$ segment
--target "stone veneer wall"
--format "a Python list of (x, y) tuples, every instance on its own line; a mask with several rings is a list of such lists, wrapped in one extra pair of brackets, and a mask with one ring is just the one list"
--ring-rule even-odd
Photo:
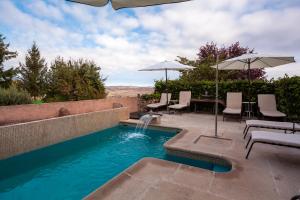
[(129, 111), (127, 107), (119, 108), (88, 113), (48, 119), (37, 121), (18, 124), (5, 126), (0, 127), (0, 159), (2, 159), (33, 150), (70, 139), (88, 134), (92, 132), (109, 128), (118, 124), (120, 120), (125, 120), (129, 118)]
[(59, 110), (64, 107), (71, 115), (78, 114), (99, 111), (103, 110), (112, 109), (114, 104), (121, 104), (125, 107), (128, 107), (129, 112), (136, 112), (138, 109), (138, 101), (137, 97), (112, 97), (110, 98), (91, 100), (73, 101), (63, 102), (47, 103), (39, 105), (31, 104), (24, 105), (6, 106), (0, 106), (0, 125), (14, 124), (19, 123), (32, 121), (51, 118), (59, 116)]

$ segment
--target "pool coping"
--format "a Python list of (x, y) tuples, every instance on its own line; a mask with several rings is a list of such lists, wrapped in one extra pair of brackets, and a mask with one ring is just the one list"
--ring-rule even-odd
[[(236, 170), (236, 161), (232, 160), (221, 155), (212, 154), (203, 152), (200, 153), (196, 151), (186, 149), (173, 146), (176, 141), (188, 134), (188, 130), (183, 128), (166, 126), (154, 124), (151, 124), (147, 127), (151, 129), (168, 130), (175, 130), (179, 132), (167, 141), (163, 145), (167, 152), (178, 156), (178, 152), (181, 153), (187, 154), (186, 157), (193, 156), (193, 155), (197, 157), (196, 159), (204, 160), (218, 164), (225, 164), (218, 161), (224, 160), (226, 164), (231, 164), (231, 170), (227, 172), (217, 172), (202, 168), (192, 166), (184, 164), (174, 162), (161, 159), (149, 157), (145, 157), (137, 161), (114, 177), (98, 188), (83, 198), (87, 200), (97, 199), (101, 199), (106, 197), (117, 189), (121, 187), (126, 181), (132, 178), (137, 172), (143, 168), (148, 164), (153, 164), (162, 166), (175, 167), (185, 166), (193, 169), (197, 172), (201, 173), (204, 171), (214, 174), (233, 174)], [(123, 125), (135, 126), (137, 123), (125, 121), (120, 121), (120, 124)]]
[[(202, 160), (203, 160), (217, 164), (222, 165), (229, 165), (231, 166), (231, 170), (227, 172), (221, 172), (224, 173), (228, 173), (232, 172), (235, 168), (236, 162), (233, 160), (220, 154), (217, 154), (205, 152), (194, 151), (186, 148), (178, 147), (174, 145), (178, 140), (182, 138), (186, 135), (188, 134), (188, 130), (183, 128), (166, 126), (162, 125), (155, 124), (151, 124), (147, 127), (149, 128), (163, 130), (176, 130), (179, 132), (178, 133), (163, 144), (164, 148), (166, 149), (168, 153), (179, 156)], [(135, 126), (137, 123), (125, 121), (120, 121), (120, 124), (125, 124)], [(220, 139), (226, 139), (228, 138), (224, 138), (220, 137)], [(202, 135), (200, 136), (204, 136), (206, 135)]]

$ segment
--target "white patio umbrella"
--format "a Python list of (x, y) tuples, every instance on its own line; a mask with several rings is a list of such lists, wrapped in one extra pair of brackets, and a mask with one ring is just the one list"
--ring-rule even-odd
[(67, 0), (70, 1), (85, 4), (93, 6), (100, 7), (104, 6), (110, 2), (111, 2), (112, 6), (115, 10), (123, 8), (143, 7), (148, 6), (159, 5), (164, 4), (177, 3), (186, 1), (190, 1), (188, 0)]
[[(139, 70), (140, 71), (165, 71), (166, 89), (167, 99), (168, 101), (168, 70), (178, 71), (183, 70), (195, 69), (194, 68), (194, 67), (182, 64), (176, 61), (164, 61)], [(167, 100), (167, 104), (169, 103)]]
[[(295, 62), (295, 61), (294, 57), (290, 56), (279, 56), (262, 54), (252, 53), (248, 53), (237, 57), (226, 60), (220, 63), (218, 63), (218, 58), (217, 60), (217, 64), (211, 67), (216, 68), (216, 100), (217, 102), (218, 96), (218, 70), (248, 70), (248, 80), (249, 84), (248, 93), (248, 100), (250, 105), (250, 69), (260, 69), (270, 67), (274, 67), (278, 66)], [(217, 138), (217, 119), (218, 105), (216, 102), (215, 118), (215, 135)]]

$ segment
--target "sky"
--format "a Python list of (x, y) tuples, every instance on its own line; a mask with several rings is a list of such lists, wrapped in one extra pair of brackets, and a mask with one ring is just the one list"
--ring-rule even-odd
[[(292, 56), (300, 63), (300, 0), (194, 0), (181, 3), (141, 8), (122, 9), (116, 11), (109, 5), (102, 7), (94, 7), (61, 0), (0, 0), (0, 33), (6, 37), (6, 42), (10, 43), (12, 50), (18, 51), (18, 57), (5, 63), (6, 67), (17, 66), (19, 62), (23, 62), (27, 51), (35, 40), (39, 47), (42, 55), (46, 60), (49, 66), (57, 56), (75, 59), (80, 58), (94, 60), (101, 68), (101, 74), (107, 78), (106, 85), (122, 85), (149, 86), (153, 85), (154, 81), (163, 78), (164, 72), (139, 72), (138, 69), (166, 60), (174, 60), (180, 55), (194, 60), (200, 46), (212, 41), (216, 42), (219, 46), (228, 45), (239, 41), (242, 46), (247, 46), (254, 49), (258, 53)], [(286, 75), (300, 75), (300, 64), (296, 63), (270, 69), (266, 69), (268, 78), (277, 78)], [(170, 78), (178, 78), (178, 72), (170, 73)]]

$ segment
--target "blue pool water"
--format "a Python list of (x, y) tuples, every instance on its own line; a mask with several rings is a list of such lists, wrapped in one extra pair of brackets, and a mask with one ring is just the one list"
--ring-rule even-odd
[(120, 125), (115, 127), (61, 143), (7, 159), (0, 161), (0, 199), (81, 199), (134, 163), (144, 157), (152, 157), (179, 162), (211, 170), (222, 172), (230, 170), (228, 167), (219, 166), (206, 162), (171, 156), (166, 154), (163, 145), (166, 141), (175, 135), (176, 131), (170, 132), (147, 129), (145, 132), (136, 132), (134, 127)]

